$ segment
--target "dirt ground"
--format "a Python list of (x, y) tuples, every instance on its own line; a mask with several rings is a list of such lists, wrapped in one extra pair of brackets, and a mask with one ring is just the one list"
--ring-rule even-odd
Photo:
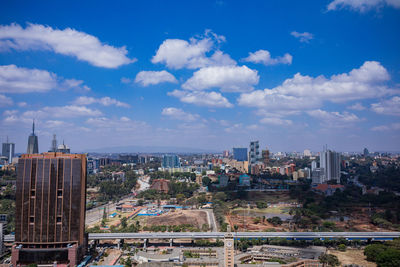
[(121, 251), (116, 249), (109, 249), (105, 252), (107, 252), (108, 256), (103, 259), (99, 264), (104, 265), (114, 265), (119, 258), (121, 254)]
[(328, 254), (332, 254), (338, 257), (339, 261), (340, 261), (342, 266), (344, 265), (355, 264), (365, 267), (374, 267), (378, 266), (374, 263), (366, 260), (362, 249), (347, 249), (346, 252), (342, 252), (335, 250), (328, 250)]
[(204, 223), (208, 225), (207, 214), (205, 211), (191, 210), (178, 210), (180, 211), (169, 212), (165, 214), (158, 216), (154, 216), (148, 217), (146, 221), (146, 225), (173, 225), (190, 224), (195, 226), (201, 228)]
[(265, 231), (269, 229), (273, 229), (276, 231), (285, 231), (284, 227), (280, 226), (276, 227), (266, 221), (258, 223), (254, 223), (254, 219), (257, 217), (250, 217), (246, 216), (244, 219), (243, 216), (235, 215), (229, 215), (225, 217), (227, 221), (231, 225), (231, 229), (234, 229), (234, 225), (235, 225), (239, 226), (238, 231)]

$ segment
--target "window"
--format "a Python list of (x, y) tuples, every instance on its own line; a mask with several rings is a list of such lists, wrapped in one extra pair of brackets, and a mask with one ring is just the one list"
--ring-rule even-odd
[(31, 197), (35, 197), (35, 190), (31, 190)]
[(61, 216), (57, 216), (57, 223), (61, 223), (62, 221), (62, 217)]
[(30, 216), (30, 223), (34, 223), (34, 216)]
[(57, 196), (60, 197), (62, 197), (62, 189), (59, 189), (57, 192)]

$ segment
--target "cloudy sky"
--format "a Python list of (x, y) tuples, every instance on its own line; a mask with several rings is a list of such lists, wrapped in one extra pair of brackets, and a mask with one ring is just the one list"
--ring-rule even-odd
[(25, 152), (32, 121), (36, 120), (40, 151), (48, 151), (53, 132), (57, 135), (60, 142), (63, 138), (73, 151), (116, 146), (170, 146), (219, 150), (248, 145), (250, 140), (258, 140), (273, 151), (301, 151), (307, 148), (318, 152), (324, 144), (339, 151), (361, 151), (365, 146), (372, 150), (400, 151), (400, 0), (236, 1), (120, 1), (6, 1), (2, 2), (0, 13), (0, 141), (5, 141), (7, 136), (15, 143), (17, 152)]

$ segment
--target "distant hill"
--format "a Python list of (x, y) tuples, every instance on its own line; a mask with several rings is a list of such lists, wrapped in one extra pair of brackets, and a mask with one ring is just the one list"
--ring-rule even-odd
[(220, 153), (220, 151), (209, 149), (189, 148), (185, 147), (151, 146), (119, 146), (115, 147), (107, 147), (103, 148), (89, 149), (83, 152), (108, 153)]

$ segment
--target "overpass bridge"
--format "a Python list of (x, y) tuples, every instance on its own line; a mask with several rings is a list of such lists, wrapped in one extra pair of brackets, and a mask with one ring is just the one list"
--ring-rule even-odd
[[(254, 239), (283, 238), (296, 240), (331, 239), (339, 239), (341, 238), (349, 240), (372, 240), (381, 241), (392, 240), (400, 237), (400, 232), (232, 232), (235, 239), (247, 238)], [(89, 240), (112, 240), (135, 239), (143, 240), (160, 239), (193, 239), (191, 240), (200, 239), (223, 239), (225, 232), (148, 232), (146, 233), (89, 233)], [(14, 235), (4, 235), (4, 242), (14, 242)]]

